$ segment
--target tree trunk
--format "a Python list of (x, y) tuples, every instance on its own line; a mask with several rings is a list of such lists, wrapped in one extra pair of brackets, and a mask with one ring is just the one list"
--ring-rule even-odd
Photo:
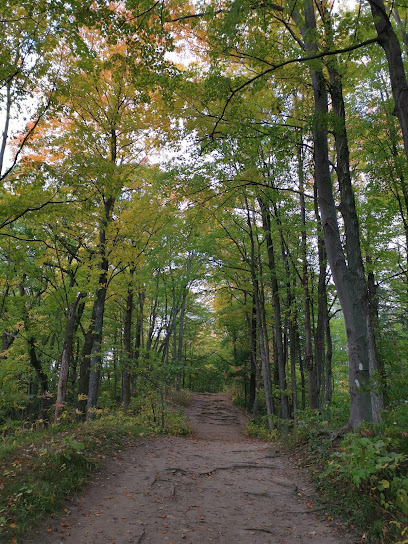
[(99, 235), (99, 243), (98, 245), (100, 260), (98, 267), (100, 271), (98, 287), (93, 309), (93, 318), (94, 328), (92, 338), (92, 344), (90, 356), (90, 364), (89, 383), (87, 405), (87, 420), (91, 417), (92, 410), (97, 403), (101, 366), (102, 362), (102, 342), (103, 324), (108, 276), (108, 264), (106, 244), (106, 233), (108, 225), (111, 221), (112, 213), (115, 201), (114, 197), (108, 197), (104, 202), (104, 213), (101, 224)]
[(273, 397), (270, 364), (267, 354), (267, 349), (265, 337), (265, 330), (263, 324), (263, 313), (264, 309), (261, 305), (259, 286), (259, 281), (257, 276), (257, 272), (255, 254), (255, 245), (253, 227), (248, 203), (246, 200), (247, 216), (247, 223), (249, 231), (251, 252), (249, 262), (252, 282), (253, 286), (254, 304), (256, 312), (256, 317), (258, 337), (259, 351), (261, 360), (264, 388), (267, 415), (269, 428), (273, 430), (273, 416), (274, 412), (273, 405)]
[(269, 209), (265, 201), (260, 197), (258, 201), (261, 211), (263, 229), (267, 246), (268, 264), (269, 269), (272, 298), (272, 302), (274, 313), (274, 325), (276, 349), (276, 360), (278, 370), (281, 405), (281, 413), (282, 419), (289, 419), (289, 408), (287, 390), (284, 347), (282, 339), (282, 321), (280, 300), (275, 261), (275, 256), (273, 242), (271, 232), (271, 225)]
[[(344, 316), (348, 342), (349, 366), (349, 382), (351, 405), (349, 424), (353, 429), (357, 428), (362, 421), (372, 421), (371, 397), (369, 389), (369, 358), (365, 316), (360, 304), (348, 271), (341, 242), (330, 173), (330, 168), (328, 155), (327, 126), (328, 103), (326, 89), (322, 69), (312, 68), (311, 74), (315, 108), (315, 117), (313, 129), (315, 168), (315, 178), (322, 221), (322, 225), (328, 259)], [(313, 1), (305, 0), (304, 5), (305, 21), (306, 25), (304, 29), (305, 48), (308, 53), (317, 53), (317, 46), (315, 42), (310, 42), (310, 37), (316, 36), (316, 22)]]
[(178, 342), (177, 357), (177, 368), (175, 384), (175, 390), (178, 391), (180, 390), (181, 375), (183, 362), (183, 349), (184, 327), (185, 319), (186, 303), (188, 291), (186, 286), (183, 293), (180, 311), (179, 328)]
[(11, 82), (6, 83), (6, 101), (5, 114), (4, 127), (2, 136), (2, 140), (0, 148), (0, 175), (2, 174), (7, 143), (9, 130), (10, 118), (12, 98), (11, 97)]
[(403, 21), (402, 21), (396, 6), (394, 5), (393, 4), (392, 14), (395, 21), (396, 22), (401, 34), (402, 40), (406, 49), (406, 54), (408, 51), (408, 35), (404, 27)]
[(318, 381), (319, 399), (319, 406), (323, 409), (327, 396), (327, 389), (328, 385), (327, 380), (328, 375), (331, 375), (331, 367), (328, 373), (327, 364), (331, 364), (331, 357), (329, 361), (325, 349), (327, 342), (326, 334), (328, 330), (327, 326), (328, 308), (326, 280), (327, 270), (327, 258), (321, 226), (321, 220), (318, 208), (317, 193), (315, 189), (314, 194), (314, 201), (315, 215), (317, 224), (319, 273), (318, 284), (318, 313), (317, 324), (315, 334), (315, 357)]
[(122, 379), (123, 380), (122, 391), (122, 407), (125, 412), (129, 409), (131, 391), (131, 375), (129, 367), (132, 359), (132, 341), (131, 334), (133, 310), (133, 302), (134, 294), (132, 285), (130, 285), (128, 289), (124, 322), (124, 359)]
[[(344, 220), (345, 234), (345, 243), (350, 280), (354, 285), (354, 290), (365, 317), (368, 348), (370, 377), (379, 367), (373, 324), (370, 315), (369, 296), (361, 250), (360, 239), (360, 230), (350, 172), (350, 163), (348, 142), (345, 119), (345, 109), (341, 77), (337, 68), (335, 59), (331, 59), (328, 63), (328, 69), (330, 81), (330, 92), (332, 99), (332, 105), (334, 117), (333, 130), (335, 140), (337, 159), (337, 173), (341, 198), (340, 209)], [(372, 417), (375, 422), (380, 421), (383, 404), (382, 395), (372, 390), (371, 396), (372, 410)]]
[[(22, 315), (22, 320), (24, 324), (24, 328), (27, 334), (27, 343), (29, 359), (30, 363), (36, 374), (40, 387), (40, 393), (39, 397), (40, 403), (39, 408), (38, 419), (47, 420), (47, 410), (49, 402), (51, 396), (48, 391), (48, 378), (42, 367), (41, 361), (37, 358), (36, 342), (30, 330), (29, 317), (28, 310), (24, 300), (23, 304)], [(24, 285), (25, 277), (24, 274), (22, 283), (18, 286), (19, 294), (22, 298), (26, 294)]]
[(309, 407), (315, 410), (318, 406), (318, 390), (316, 365), (314, 364), (313, 351), (313, 339), (311, 317), (311, 305), (309, 289), (309, 276), (308, 271), (307, 248), (306, 213), (304, 190), (302, 148), (298, 147), (298, 176), (300, 201), (301, 225), (301, 244), (302, 266), (302, 280), (304, 315), (305, 343), (305, 366), (308, 378), (309, 400)]
[(253, 411), (256, 399), (256, 386), (257, 364), (257, 347), (256, 312), (254, 303), (252, 300), (252, 314), (250, 318), (248, 315), (248, 320), (249, 336), (251, 344), (250, 375), (249, 391), (248, 408), (248, 413)]
[(330, 402), (332, 399), (333, 390), (332, 373), (332, 356), (333, 352), (332, 341), (330, 326), (330, 320), (329, 313), (327, 310), (326, 315), (326, 326), (326, 362), (326, 388), (325, 397), (327, 402)]
[(6, 330), (5, 330), (2, 335), (2, 351), (0, 355), (0, 359), (4, 359), (8, 358), (6, 353), (7, 351), (11, 346), (15, 340), (18, 334), (14, 333), (10, 333)]
[(78, 293), (76, 298), (69, 309), (66, 326), (64, 345), (62, 354), (57, 392), (57, 397), (55, 406), (54, 421), (57, 422), (63, 409), (66, 395), (69, 370), (69, 368), (72, 358), (76, 316), (76, 310), (79, 302), (85, 295), (82, 293)]
[(393, 96), (395, 104), (395, 112), (398, 118), (402, 132), (405, 151), (408, 161), (408, 86), (402, 56), (400, 44), (389, 17), (389, 13), (384, 4), (383, 0), (368, 0), (371, 10), (378, 37), (378, 42), (385, 52), (387, 59)]
[[(134, 363), (136, 370), (140, 366), (141, 358), (141, 349), (143, 346), (143, 327), (144, 305), (145, 295), (143, 291), (139, 291), (138, 298), (139, 303), (136, 318), (135, 342), (134, 353)], [(131, 389), (132, 391), (132, 395), (134, 395), (136, 390), (136, 379), (132, 379), (132, 385)]]

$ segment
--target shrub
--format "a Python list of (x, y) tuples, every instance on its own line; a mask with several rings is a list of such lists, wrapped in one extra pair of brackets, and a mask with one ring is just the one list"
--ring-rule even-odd
[(328, 468), (320, 476), (324, 479), (328, 476), (341, 486), (348, 486), (367, 495), (385, 515), (386, 520), (388, 520), (388, 529), (384, 526), (382, 533), (384, 538), (391, 528), (405, 531), (404, 525), (408, 520), (408, 479), (407, 475), (408, 465), (408, 456), (404, 453), (393, 451), (391, 438), (379, 438), (379, 436), (361, 436), (361, 434), (367, 434), (368, 430), (362, 429), (360, 433), (348, 434), (341, 445), (341, 451), (335, 452), (331, 455)]

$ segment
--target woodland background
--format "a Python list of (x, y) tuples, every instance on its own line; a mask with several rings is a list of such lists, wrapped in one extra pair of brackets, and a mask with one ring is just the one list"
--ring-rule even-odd
[(405, 4), (370, 0), (352, 6), (320, 0), (194, 2), (137, 0), (110, 2), (42, 1), (0, 2), (1, 168), (0, 245), (0, 428), (5, 437), (24, 429), (102, 418), (113, 411), (149, 414), (157, 428), (164, 426), (168, 390), (219, 391), (227, 387), (252, 418), (248, 431), (270, 437), (282, 432), (301, 442), (319, 434), (335, 441), (335, 429), (351, 429), (325, 475), (367, 491), (387, 519), (383, 539), (392, 526), (403, 541), (408, 513), (407, 449), (408, 445), (407, 369), (408, 335), (406, 312), (408, 301), (408, 88), (405, 71), (408, 48)]

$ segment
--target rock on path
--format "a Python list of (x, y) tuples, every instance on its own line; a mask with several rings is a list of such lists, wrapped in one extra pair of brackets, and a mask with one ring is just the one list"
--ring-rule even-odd
[(233, 406), (226, 395), (196, 394), (187, 413), (193, 432), (190, 437), (161, 437), (147, 440), (129, 449), (119, 458), (108, 463), (80, 499), (71, 504), (58, 519), (54, 519), (40, 531), (36, 539), (26, 540), (26, 544), (166, 544), (203, 544), (210, 543), (235, 544), (349, 544), (356, 542), (351, 535), (345, 533), (322, 512), (314, 509), (311, 488), (288, 458), (272, 450), (270, 445), (244, 437), (240, 432), (244, 419), (242, 413)]

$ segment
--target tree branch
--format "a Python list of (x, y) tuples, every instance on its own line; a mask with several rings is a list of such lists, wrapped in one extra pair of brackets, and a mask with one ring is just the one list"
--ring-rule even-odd
[(324, 51), (307, 56), (288, 60), (272, 66), (264, 71), (249, 79), (235, 89), (232, 90), (224, 105), (223, 109), (210, 135), (211, 138), (213, 138), (217, 128), (220, 123), (224, 118), (227, 109), (230, 103), (236, 94), (259, 79), (285, 66), (296, 63), (300, 63), (325, 57), (353, 51), (366, 46), (378, 42), (378, 37), (364, 41), (358, 44), (331, 51)]

